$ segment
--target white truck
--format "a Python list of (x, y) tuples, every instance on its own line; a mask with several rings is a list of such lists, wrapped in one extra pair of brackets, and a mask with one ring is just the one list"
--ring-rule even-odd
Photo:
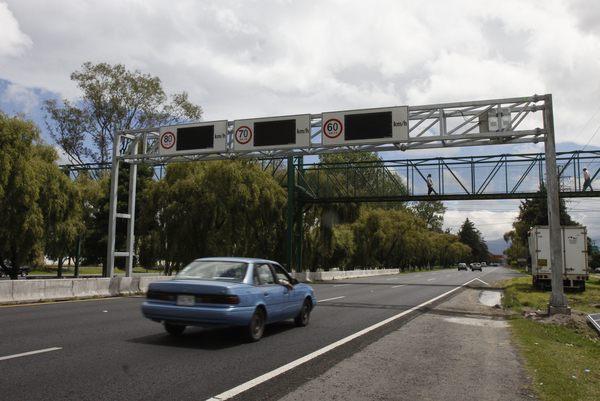
[[(582, 226), (561, 226), (561, 237), (563, 273), (562, 275), (564, 288), (570, 288), (585, 292), (585, 283), (589, 279), (588, 266), (587, 239), (586, 227)], [(528, 239), (533, 281), (533, 286), (539, 289), (551, 288), (551, 252), (548, 226), (533, 226), (528, 233)]]

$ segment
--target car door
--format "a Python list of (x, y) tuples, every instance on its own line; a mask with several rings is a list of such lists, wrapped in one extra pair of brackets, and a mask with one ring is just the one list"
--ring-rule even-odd
[(278, 283), (269, 264), (254, 264), (253, 279), (254, 285), (261, 289), (262, 299), (267, 311), (267, 323), (274, 322), (280, 320), (284, 303), (284, 290), (288, 290)]
[(284, 281), (290, 284), (292, 279), (282, 266), (273, 263), (271, 266), (272, 267), (278, 282), (283, 289), (283, 300), (284, 304), (282, 310), (282, 319), (288, 319), (297, 316), (301, 308), (303, 300), (301, 291), (294, 289), (289, 289), (281, 283)]

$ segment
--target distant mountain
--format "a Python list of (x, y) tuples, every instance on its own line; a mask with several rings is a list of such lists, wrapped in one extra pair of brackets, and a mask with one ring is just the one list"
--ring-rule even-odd
[(485, 242), (488, 247), (489, 252), (495, 255), (502, 255), (504, 250), (508, 248), (509, 244), (506, 243), (503, 238), (499, 238), (501, 239), (491, 240), (486, 240)]

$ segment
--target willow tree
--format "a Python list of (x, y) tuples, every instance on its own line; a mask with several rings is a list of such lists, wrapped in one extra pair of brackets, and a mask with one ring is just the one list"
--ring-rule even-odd
[(40, 129), (36, 124), (22, 116), (11, 117), (0, 111), (0, 266), (12, 279), (16, 279), (20, 267), (32, 263), (39, 262), (44, 254), (56, 255), (69, 247), (83, 230), (80, 196), (78, 189), (62, 171), (55, 162), (58, 158), (56, 151), (40, 139)]
[(424, 221), (406, 212), (396, 210), (366, 209), (352, 226), (356, 245), (355, 264), (367, 267), (397, 267), (403, 269), (410, 265), (413, 265), (423, 260), (423, 257), (428, 255), (430, 251), (429, 232), (426, 227)]
[(140, 229), (143, 235), (139, 250), (149, 252), (144, 256), (140, 255), (140, 260), (144, 265), (156, 260), (163, 260), (176, 268), (196, 258), (212, 256), (249, 256), (281, 260), (285, 259), (286, 219), (286, 191), (276, 183), (268, 172), (262, 171), (258, 163), (247, 160), (231, 161), (192, 162), (168, 165), (164, 179), (150, 184), (143, 194), (144, 200), (141, 212)]

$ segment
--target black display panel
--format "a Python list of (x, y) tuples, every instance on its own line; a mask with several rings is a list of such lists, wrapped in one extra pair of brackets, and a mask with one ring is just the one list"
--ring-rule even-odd
[(210, 149), (214, 147), (214, 125), (207, 125), (203, 126), (199, 126), (180, 128), (177, 129), (177, 140), (176, 145), (177, 151), (193, 150), (200, 149)]
[(296, 119), (291, 119), (289, 120), (281, 120), (257, 122), (254, 123), (254, 146), (271, 146), (295, 144), (296, 142)]
[(345, 115), (345, 125), (344, 129), (345, 133), (344, 140), (366, 140), (376, 138), (392, 138), (393, 123), (391, 110), (384, 112), (357, 114), (349, 114)]

